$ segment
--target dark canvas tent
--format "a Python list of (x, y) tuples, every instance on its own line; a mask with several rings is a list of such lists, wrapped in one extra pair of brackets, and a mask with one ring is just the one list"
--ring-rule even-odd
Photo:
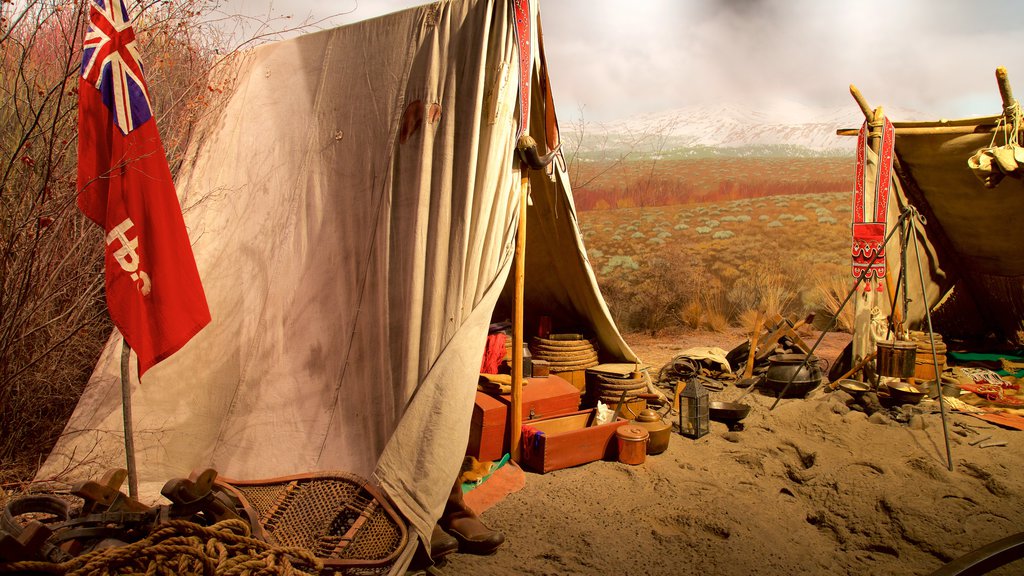
[[(913, 205), (925, 219), (915, 224), (920, 245), (928, 305), (936, 309), (937, 329), (945, 335), (973, 340), (995, 338), (1001, 344), (1024, 345), (1024, 228), (1020, 223), (1024, 216), (1024, 167), (1009, 176), (998, 174), (984, 183), (985, 173), (970, 165), (977, 152), (1005, 146), (1008, 138), (1019, 141), (1019, 127), (1012, 124), (1019, 107), (1011, 97), (1002, 116), (928, 122), (901, 122), (895, 119), (894, 201), (888, 206), (890, 230), (904, 206)], [(916, 256), (911, 245), (907, 255), (907, 284), (911, 303), (908, 316), (912, 324), (919, 325), (925, 318)], [(898, 234), (887, 245), (891, 271), (899, 270)], [(855, 135), (856, 130), (841, 130), (840, 134)]]
[[(154, 494), (166, 480), (206, 466), (232, 478), (255, 479), (316, 470), (343, 470), (375, 478), (419, 531), (427, 534), (442, 508), (464, 455), (485, 336), (513, 259), (520, 190), (519, 163), (515, 152), (519, 83), (512, 1), (459, 0), (439, 3), (266, 46), (242, 54), (221, 71), (231, 90), (222, 105), (200, 127), (177, 184), (214, 321), (177, 354), (152, 369), (134, 389), (135, 435), (143, 493)], [(604, 361), (636, 360), (611, 320), (584, 251), (566, 174), (555, 164), (553, 176), (533, 172), (528, 245), (527, 316), (551, 315), (555, 325), (585, 326), (596, 336)], [(80, 403), (39, 477), (51, 477), (71, 468), (75, 477), (92, 477), (123, 462), (119, 385), (120, 336), (113, 334)], [(534, 3), (530, 135), (554, 146), (557, 136)]]

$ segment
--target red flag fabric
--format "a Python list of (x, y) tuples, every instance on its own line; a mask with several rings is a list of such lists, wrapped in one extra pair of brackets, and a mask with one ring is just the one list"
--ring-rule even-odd
[(210, 321), (210, 315), (162, 143), (154, 120), (130, 21), (122, 0), (90, 0), (90, 26), (86, 34), (79, 87), (78, 205), (84, 214), (106, 230), (105, 271), (106, 297), (111, 318), (137, 356), (140, 377), (151, 367), (176, 352)]

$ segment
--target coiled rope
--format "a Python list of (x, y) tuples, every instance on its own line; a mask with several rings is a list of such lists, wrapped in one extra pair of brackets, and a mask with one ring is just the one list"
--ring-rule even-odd
[[(310, 551), (302, 548), (274, 546), (250, 536), (249, 527), (245, 522), (233, 519), (223, 521), (208, 527), (182, 520), (172, 520), (159, 526), (145, 538), (127, 545), (95, 550), (61, 563), (31, 561), (0, 563), (0, 573), (19, 573), (56, 574), (64, 576), (105, 576), (126, 575), (165, 576), (187, 575), (222, 576), (311, 576), (323, 569), (323, 563)], [(296, 565), (307, 567), (309, 571), (299, 570)]]

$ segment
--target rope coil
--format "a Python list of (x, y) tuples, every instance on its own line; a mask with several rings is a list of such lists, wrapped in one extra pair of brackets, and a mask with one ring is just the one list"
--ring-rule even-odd
[(304, 548), (275, 546), (251, 537), (248, 524), (240, 520), (226, 520), (208, 527), (182, 520), (172, 520), (160, 526), (143, 539), (128, 545), (95, 550), (61, 563), (35, 561), (0, 563), (0, 573), (24, 573), (55, 574), (65, 576), (110, 576), (123, 575), (170, 576), (186, 574), (198, 574), (214, 576), (245, 576), (257, 574), (271, 576), (311, 576), (323, 569), (323, 562)]

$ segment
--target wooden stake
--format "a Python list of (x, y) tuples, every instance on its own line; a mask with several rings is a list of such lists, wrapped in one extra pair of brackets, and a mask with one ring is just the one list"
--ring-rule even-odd
[(512, 459), (520, 463), (521, 450), (523, 357), (524, 336), (523, 331), (523, 308), (525, 277), (526, 223), (528, 200), (530, 188), (528, 167), (524, 163), (520, 165), (521, 175), (521, 190), (519, 219), (516, 239), (514, 269), (514, 301), (512, 357), (512, 383), (510, 429), (510, 448)]
[(131, 348), (122, 335), (121, 380), (123, 421), (127, 471), (129, 483), (129, 497), (138, 499), (138, 479), (134, 446), (131, 401), (130, 367), (129, 363)]
[(743, 376), (745, 380), (752, 378), (754, 366), (755, 357), (763, 320), (761, 311), (757, 310), (754, 326), (749, 343), (748, 357)]

